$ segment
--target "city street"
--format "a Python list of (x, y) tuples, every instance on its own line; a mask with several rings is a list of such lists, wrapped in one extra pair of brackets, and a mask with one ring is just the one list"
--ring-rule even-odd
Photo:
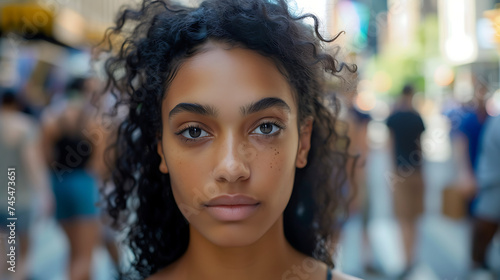
[[(360, 215), (355, 215), (347, 221), (338, 252), (337, 260), (338, 268), (347, 273), (370, 280), (389, 279), (393, 278), (400, 273), (403, 267), (403, 255), (400, 234), (392, 212), (391, 192), (385, 175), (389, 169), (389, 155), (384, 145), (380, 147), (372, 149), (367, 164), (369, 195), (371, 208), (368, 233), (371, 244), (371, 250), (363, 250), (361, 223)], [(441, 192), (444, 187), (455, 178), (452, 159), (442, 162), (433, 162), (425, 161), (424, 166), (426, 184), (425, 203), (425, 213), (420, 221), (417, 254), (417, 263), (411, 275), (409, 280), (465, 280), (468, 273), (470, 244), (471, 236), (469, 222), (465, 219), (461, 220), (454, 220), (441, 215)], [(46, 224), (39, 224), (34, 230), (34, 249), (32, 261), (34, 266), (33, 279), (45, 279), (64, 280), (65, 270), (68, 257), (68, 250), (66, 238), (54, 220)], [(102, 247), (94, 253), (94, 263), (93, 275), (96, 280), (112, 279), (114, 271), (111, 260), (106, 250)], [(379, 274), (363, 274), (362, 254), (370, 251), (374, 261), (372, 265)], [(490, 256), (491, 263), (495, 264), (496, 270), (500, 272), (500, 239), (497, 234)]]
[[(425, 162), (424, 167), (426, 183), (425, 206), (425, 213), (420, 222), (417, 255), (417, 264), (410, 278), (417, 280), (457, 280), (466, 279), (469, 263), (470, 242), (471, 238), (470, 227), (467, 220), (453, 220), (441, 214), (441, 191), (455, 176), (452, 166), (451, 160), (444, 162)], [(346, 225), (342, 243), (340, 257), (342, 269), (347, 273), (368, 279), (390, 279), (390, 275), (394, 276), (401, 272), (403, 254), (401, 240), (395, 220), (393, 216), (390, 189), (383, 175), (389, 164), (388, 153), (383, 149), (372, 150), (367, 165), (371, 209), (370, 213), (369, 234), (375, 259), (374, 267), (388, 275), (380, 276), (366, 276), (362, 275), (361, 252), (362, 248), (361, 221), (359, 217), (353, 217)], [(490, 252), (490, 259), (496, 270), (500, 271), (500, 237), (498, 233)]]

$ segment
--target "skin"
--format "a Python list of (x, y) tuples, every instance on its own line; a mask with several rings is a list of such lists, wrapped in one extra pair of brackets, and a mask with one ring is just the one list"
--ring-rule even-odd
[[(158, 146), (158, 153), (161, 158), (160, 171), (169, 174), (175, 201), (189, 222), (190, 230), (190, 241), (186, 253), (174, 263), (156, 273), (149, 279), (283, 279), (292, 279), (301, 275), (313, 279), (326, 279), (326, 265), (297, 252), (285, 239), (283, 227), (283, 213), (292, 192), (296, 168), (306, 166), (312, 128), (312, 119), (307, 119), (299, 128), (297, 120), (297, 107), (291, 87), (272, 61), (250, 50), (210, 42), (203, 46), (203, 50), (183, 63), (167, 92), (162, 104), (163, 131)], [(260, 202), (251, 217), (233, 222), (219, 221), (206, 212), (205, 203), (219, 194), (246, 194)], [(264, 109), (249, 113), (250, 106), (266, 99), (281, 100)], [(199, 104), (207, 109), (203, 114), (186, 109), (181, 104)], [(198, 127), (202, 129), (195, 141), (185, 139), (192, 137), (189, 127)], [(264, 132), (270, 132), (267, 137)]]

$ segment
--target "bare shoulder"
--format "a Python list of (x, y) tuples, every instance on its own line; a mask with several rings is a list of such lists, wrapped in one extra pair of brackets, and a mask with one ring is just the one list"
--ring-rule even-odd
[(362, 279), (358, 278), (345, 274), (342, 273), (337, 271), (332, 271), (332, 280), (360, 280)]

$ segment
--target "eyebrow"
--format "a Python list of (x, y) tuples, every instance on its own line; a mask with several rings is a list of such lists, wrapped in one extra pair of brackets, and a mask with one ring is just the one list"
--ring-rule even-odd
[(291, 110), (289, 106), (286, 102), (279, 98), (271, 97), (267, 97), (269, 98), (264, 98), (254, 103), (248, 105), (240, 109), (242, 114), (243, 115), (247, 115), (255, 113), (269, 108), (274, 107), (280, 108), (290, 112)]
[(211, 106), (203, 105), (195, 103), (178, 103), (169, 113), (169, 118), (172, 118), (173, 116), (182, 112), (189, 112), (202, 115), (215, 117), (216, 115), (217, 117), (217, 110)]
[[(264, 98), (258, 101), (242, 107), (240, 109), (241, 114), (245, 116), (251, 114), (270, 108), (275, 107), (283, 109), (289, 112), (291, 111), (290, 107), (286, 102), (279, 98), (271, 97), (267, 97), (269, 98)], [(172, 118), (173, 116), (182, 112), (189, 112), (201, 115), (215, 117), (217, 116), (217, 111), (214, 107), (206, 105), (195, 103), (178, 103), (169, 113), (169, 118)]]

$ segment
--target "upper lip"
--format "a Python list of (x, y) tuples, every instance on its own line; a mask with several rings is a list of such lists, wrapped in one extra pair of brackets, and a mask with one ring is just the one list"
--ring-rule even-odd
[(243, 205), (254, 205), (259, 203), (259, 201), (251, 197), (246, 195), (240, 194), (231, 195), (227, 194), (228, 195), (223, 195), (213, 198), (206, 203), (205, 206), (222, 206)]

